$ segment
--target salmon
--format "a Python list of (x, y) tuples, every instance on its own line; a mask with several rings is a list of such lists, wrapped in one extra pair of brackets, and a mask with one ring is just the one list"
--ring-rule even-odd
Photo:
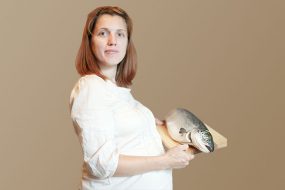
[(205, 124), (196, 116), (193, 113), (186, 109), (182, 108), (177, 108), (173, 110), (172, 110), (166, 115), (165, 119), (166, 125), (168, 132), (172, 139), (182, 144), (187, 144), (193, 146), (202, 152), (209, 153), (214, 151), (214, 143), (213, 138), (211, 134)]

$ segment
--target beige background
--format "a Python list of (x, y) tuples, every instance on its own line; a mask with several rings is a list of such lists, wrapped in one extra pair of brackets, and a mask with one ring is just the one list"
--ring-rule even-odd
[(263, 1), (243, 0), (237, 1), (217, 0), (191, 1), (187, 0), (169, 1), (109, 1), (31, 0), (21, 1), (1, 0), (0, 7), (1, 28), (0, 32), (1, 92), (1, 156), (0, 189), (27, 190), (33, 189), (48, 190), (52, 189), (61, 190), (77, 189), (81, 173), (81, 151), (69, 117), (68, 106), (69, 94), (78, 77), (73, 63), (81, 40), (81, 35), (87, 14), (97, 6), (106, 5), (119, 5), (130, 14), (134, 22), (134, 38), (139, 58), (139, 69), (132, 90), (134, 96), (153, 111), (156, 116), (162, 118), (172, 108), (183, 107), (192, 111), (212, 127), (227, 137), (229, 146), (214, 153), (198, 155), (187, 168), (174, 171), (174, 190), (188, 189), (203, 190), (229, 189), (233, 190), (248, 189), (284, 189), (284, 125), (283, 119), (285, 102), (284, 75), (285, 67), (284, 44), (285, 24), (284, 1)]

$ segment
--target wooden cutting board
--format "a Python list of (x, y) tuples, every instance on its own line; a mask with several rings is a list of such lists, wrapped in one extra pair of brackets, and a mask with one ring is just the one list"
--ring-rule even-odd
[[(180, 144), (182, 144), (172, 139), (169, 134), (165, 125), (157, 125), (157, 129), (162, 139), (162, 141), (164, 145), (167, 149), (171, 148)], [(218, 149), (227, 147), (227, 138), (220, 134), (216, 131), (204, 123), (207, 127), (212, 135), (215, 149), (214, 152)], [(194, 154), (201, 153), (201, 151), (200, 151), (194, 147), (189, 145), (189, 148), (187, 152)]]

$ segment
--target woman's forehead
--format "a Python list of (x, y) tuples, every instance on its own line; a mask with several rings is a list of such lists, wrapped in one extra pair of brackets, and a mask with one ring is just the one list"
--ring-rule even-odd
[(117, 15), (112, 15), (104, 14), (99, 17), (97, 21), (95, 29), (96, 27), (97, 31), (99, 29), (118, 30), (126, 30), (127, 28), (127, 26), (125, 20), (121, 17)]

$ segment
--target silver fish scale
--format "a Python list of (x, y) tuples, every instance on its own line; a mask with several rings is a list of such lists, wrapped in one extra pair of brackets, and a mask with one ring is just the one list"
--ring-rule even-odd
[[(181, 118), (185, 117), (184, 118), (184, 119), (183, 119), (186, 125), (181, 125), (184, 126), (193, 126), (193, 128), (197, 128), (201, 130), (201, 131), (208, 130), (207, 128), (202, 121), (197, 118), (194, 114), (187, 110), (182, 108), (177, 108), (176, 111), (179, 116), (181, 113)], [(185, 119), (186, 117), (188, 119)]]

